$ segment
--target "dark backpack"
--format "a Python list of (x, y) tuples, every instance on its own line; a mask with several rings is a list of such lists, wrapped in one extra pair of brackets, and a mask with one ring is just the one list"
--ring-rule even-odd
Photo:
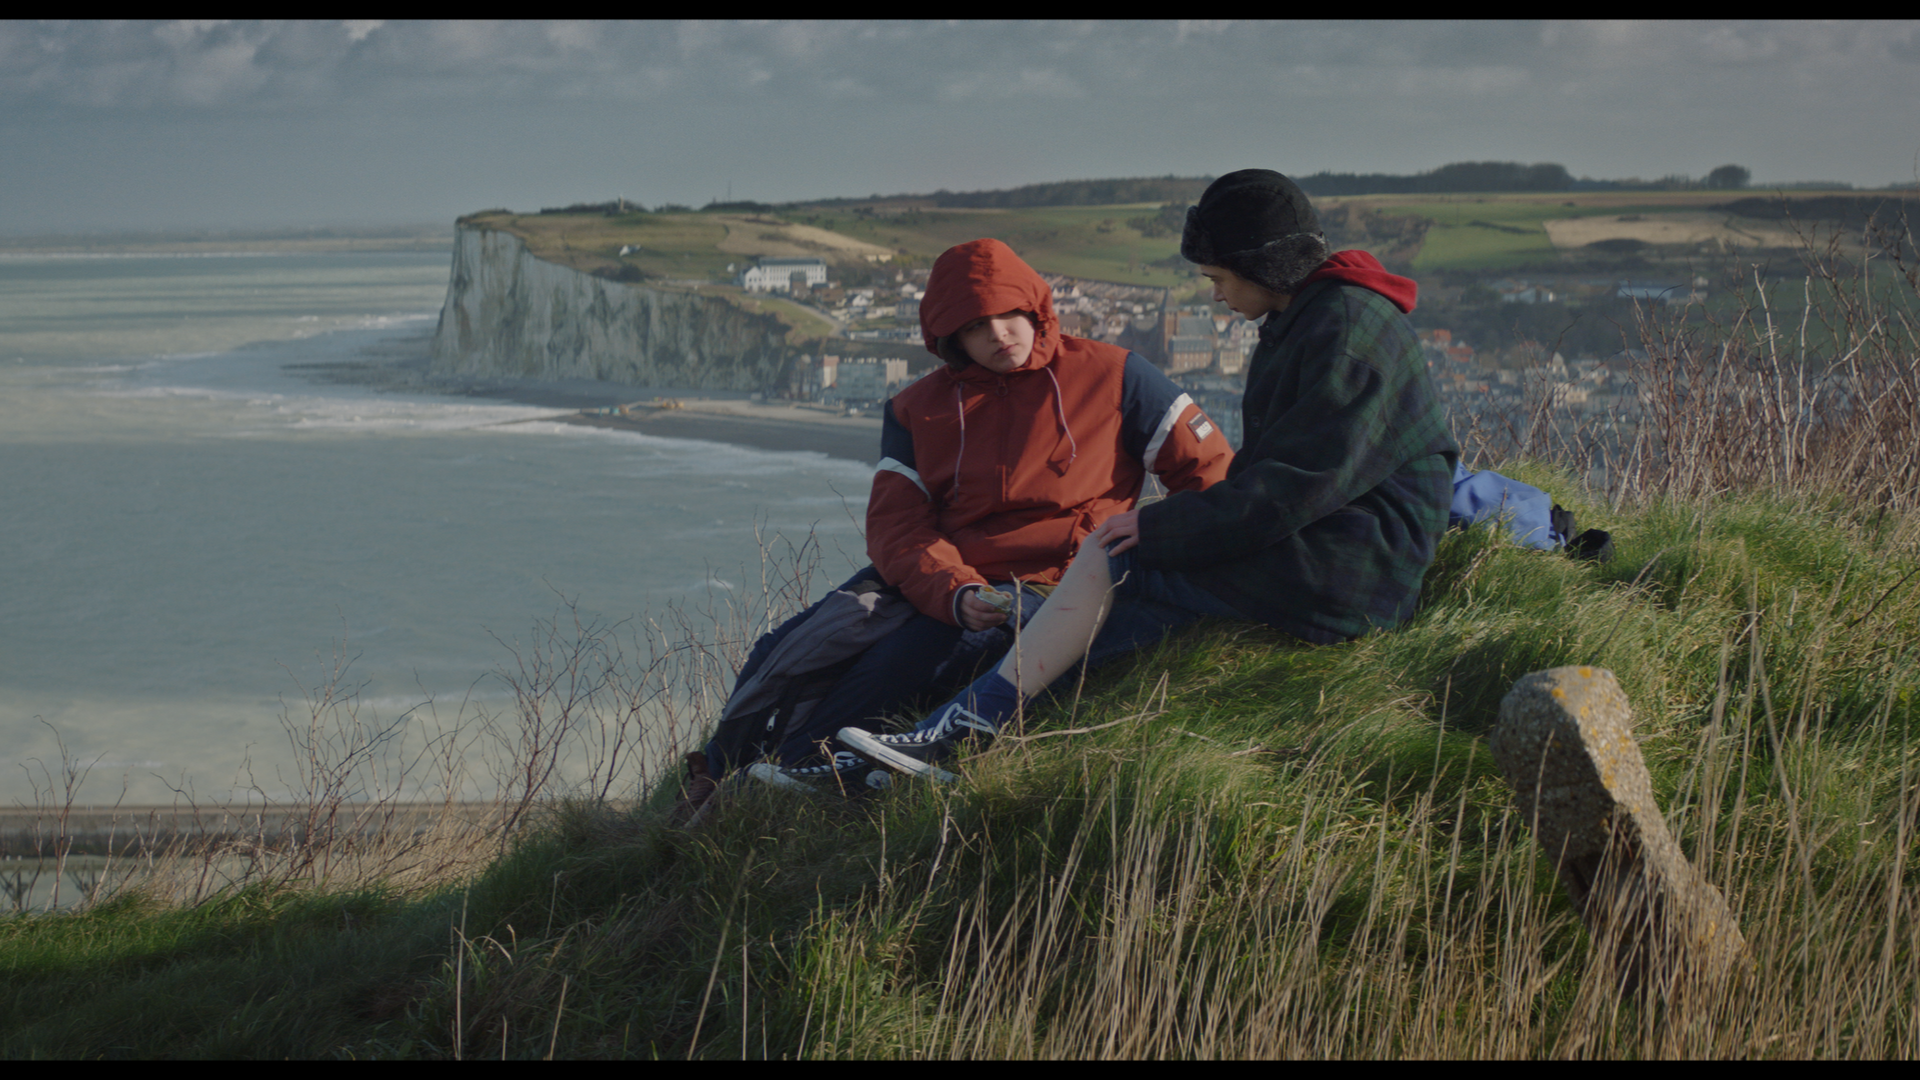
[(762, 757), (781, 746), (790, 730), (803, 729), (806, 719), (871, 645), (898, 628), (914, 615), (914, 608), (897, 590), (883, 586), (875, 574), (872, 580), (857, 580), (846, 588), (832, 591), (799, 620), (787, 624), (787, 630), (750, 675), (743, 676), (728, 699), (707, 749), (711, 769), (720, 774)]

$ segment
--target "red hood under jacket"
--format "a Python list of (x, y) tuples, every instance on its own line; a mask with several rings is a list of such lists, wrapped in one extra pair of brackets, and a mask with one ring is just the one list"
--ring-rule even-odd
[(1300, 288), (1316, 281), (1330, 279), (1346, 284), (1364, 287), (1381, 294), (1393, 303), (1405, 314), (1414, 310), (1418, 285), (1411, 279), (1388, 272), (1375, 257), (1365, 251), (1349, 249), (1335, 253), (1302, 281)]

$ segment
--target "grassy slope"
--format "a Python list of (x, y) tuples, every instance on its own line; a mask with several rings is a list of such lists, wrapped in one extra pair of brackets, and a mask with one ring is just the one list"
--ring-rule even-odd
[[(1619, 557), (1597, 568), (1514, 547), (1485, 530), (1445, 539), (1422, 612), (1406, 628), (1342, 647), (1300, 648), (1263, 629), (1214, 624), (1098, 677), (1034, 717), (1032, 738), (970, 761), (954, 788), (915, 786), (856, 803), (746, 790), (711, 827), (692, 837), (659, 827), (667, 791), (632, 813), (570, 803), (462, 893), (241, 898), (195, 912), (116, 911), (0, 922), (0, 1052), (23, 1054), (467, 1056), (762, 1055), (1902, 1055), (1920, 1052), (1914, 997), (1920, 974), (1914, 911), (1912, 744), (1920, 616), (1911, 535), (1837, 510), (1754, 496), (1619, 516), (1583, 502), (1564, 477), (1513, 467), (1616, 535)], [(1520, 673), (1579, 661), (1613, 668), (1632, 699), (1656, 791), (1684, 846), (1726, 892), (1754, 945), (1760, 980), (1703, 1002), (1668, 1001), (1673, 1024), (1612, 995), (1590, 966), (1591, 946), (1509, 805), (1481, 742), (1501, 695)]]
[(787, 337), (791, 343), (797, 344), (804, 340), (824, 338), (832, 332), (833, 324), (818, 314), (788, 300), (769, 296), (763, 297), (742, 298), (736, 302), (749, 311), (772, 313), (792, 328)]
[[(782, 220), (825, 229), (867, 244), (879, 245), (923, 266), (952, 245), (988, 235), (1004, 239), (1041, 271), (1136, 284), (1166, 286), (1186, 283), (1188, 273), (1145, 265), (1177, 254), (1177, 237), (1148, 238), (1124, 223), (1126, 219), (1151, 215), (1158, 207), (1148, 206), (1038, 208), (1022, 210), (916, 210), (868, 216), (837, 209), (800, 209), (781, 215)], [(730, 218), (709, 214), (527, 215), (496, 213), (475, 216), (471, 221), (519, 235), (538, 257), (590, 272), (627, 262), (653, 277), (678, 279), (725, 278), (727, 265), (749, 262), (753, 255), (723, 252), (717, 246), (727, 239)], [(617, 252), (628, 244), (640, 250), (621, 260)], [(822, 256), (838, 262), (833, 252), (821, 251)]]
[(1729, 192), (1656, 192), (1644, 193), (1590, 192), (1566, 193), (1354, 197), (1344, 201), (1388, 213), (1420, 215), (1434, 221), (1414, 262), (1415, 269), (1497, 269), (1508, 266), (1551, 262), (1558, 253), (1540, 223), (1548, 220), (1629, 213), (1646, 214), (1695, 210), (1730, 200)]
[(869, 218), (844, 210), (797, 210), (790, 215), (795, 219), (904, 252), (925, 263), (955, 244), (989, 236), (1005, 241), (1040, 271), (1139, 285), (1170, 286), (1185, 284), (1191, 276), (1184, 269), (1174, 270), (1146, 265), (1178, 254), (1178, 237), (1148, 237), (1125, 223), (1130, 219), (1152, 216), (1159, 208), (1151, 204), (1087, 207), (1047, 207), (1012, 210), (918, 210)]
[(702, 280), (725, 274), (728, 263), (740, 263), (743, 257), (722, 252), (718, 246), (728, 234), (725, 220), (716, 215), (635, 213), (614, 217), (596, 214), (519, 214), (489, 212), (462, 221), (512, 233), (525, 242), (536, 257), (587, 272), (618, 265), (622, 246), (639, 248), (625, 260), (656, 278)]
[[(850, 208), (787, 208), (777, 219), (819, 228), (886, 249), (922, 266), (952, 245), (986, 235), (1005, 240), (1041, 271), (1123, 283), (1180, 288), (1194, 283), (1188, 269), (1150, 266), (1178, 255), (1178, 236), (1147, 237), (1126, 222), (1156, 213), (1151, 204), (1086, 207), (1048, 207), (1001, 210), (939, 209), (881, 202), (870, 215)], [(1557, 218), (1697, 211), (1733, 199), (1737, 192), (1619, 192), (1358, 196), (1323, 199), (1325, 205), (1343, 204), (1388, 215), (1417, 215), (1434, 221), (1413, 261), (1416, 270), (1489, 270), (1553, 262), (1558, 255), (1540, 222)], [(717, 214), (542, 215), (488, 213), (472, 219), (522, 236), (540, 257), (591, 272), (627, 263), (655, 278), (712, 280), (727, 277), (726, 267), (750, 260), (752, 255), (720, 250), (732, 230), (732, 246), (751, 246), (763, 219)], [(830, 260), (861, 260), (821, 249)], [(622, 260), (617, 252), (626, 244), (639, 249)]]

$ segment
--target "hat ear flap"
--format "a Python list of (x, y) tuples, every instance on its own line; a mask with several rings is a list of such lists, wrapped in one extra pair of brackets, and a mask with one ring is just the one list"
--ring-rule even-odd
[(1199, 209), (1196, 205), (1188, 209), (1183, 230), (1180, 251), (1182, 257), (1193, 263), (1201, 265), (1218, 265), (1211, 241), (1200, 224)]
[(1223, 261), (1215, 264), (1231, 270), (1239, 276), (1277, 293), (1292, 294), (1298, 290), (1300, 282), (1326, 261), (1331, 251), (1324, 237), (1317, 233), (1302, 233), (1277, 239), (1254, 249), (1222, 256)]

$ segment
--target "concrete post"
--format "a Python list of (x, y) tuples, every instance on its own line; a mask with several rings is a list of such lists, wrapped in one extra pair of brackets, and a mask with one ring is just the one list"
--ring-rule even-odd
[(1665, 996), (1682, 974), (1717, 980), (1744, 964), (1745, 946), (1735, 918), (1719, 890), (1702, 877), (1675, 842), (1652, 795), (1648, 771), (1632, 735), (1630, 705), (1611, 671), (1580, 665), (1533, 673), (1520, 678), (1501, 703), (1498, 723), (1488, 735), (1489, 746), (1544, 854), (1555, 861), (1559, 878), (1595, 940), (1599, 955), (1612, 961), (1623, 989), (1638, 989)]

